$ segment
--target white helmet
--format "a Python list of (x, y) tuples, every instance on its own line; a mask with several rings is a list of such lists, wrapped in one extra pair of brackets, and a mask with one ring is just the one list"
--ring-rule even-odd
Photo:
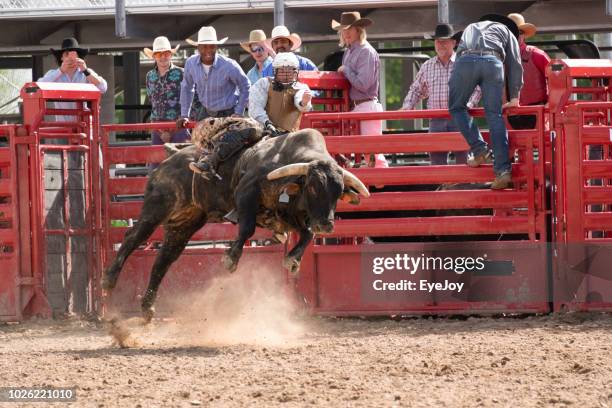
[(272, 64), (273, 68), (290, 67), (290, 68), (299, 69), (299, 62), (295, 54), (291, 52), (281, 52), (283, 53), (278, 53), (274, 59)]

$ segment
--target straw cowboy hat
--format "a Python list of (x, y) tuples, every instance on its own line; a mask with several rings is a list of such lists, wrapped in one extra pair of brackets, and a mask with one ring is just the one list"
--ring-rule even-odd
[(61, 45), (61, 49), (57, 50), (51, 48), (50, 50), (55, 57), (59, 65), (61, 65), (61, 61), (63, 52), (68, 51), (76, 51), (79, 58), (83, 59), (89, 52), (89, 49), (81, 48), (77, 40), (74, 37), (64, 38)]
[(281, 38), (285, 38), (292, 42), (291, 52), (297, 49), (301, 46), (302, 41), (299, 35), (294, 33), (290, 33), (288, 28), (284, 25), (280, 25), (273, 28), (270, 39), (266, 40), (266, 43), (269, 48), (272, 48), (271, 43), (276, 39)]
[(535, 35), (537, 31), (537, 27), (534, 25), (529, 23), (525, 23), (525, 19), (521, 14), (517, 13), (512, 13), (507, 16), (514, 21), (518, 27), (520, 31), (523, 31), (526, 39)]
[(353, 11), (351, 12), (345, 12), (341, 14), (340, 22), (335, 21), (337, 20), (332, 20), (331, 24), (331, 28), (336, 31), (346, 29), (354, 26), (364, 28), (370, 26), (374, 22), (367, 18), (361, 18), (360, 13), (361, 12)]
[(244, 50), (250, 53), (251, 51), (251, 47), (250, 49), (251, 44), (255, 44), (264, 43), (267, 39), (266, 35), (264, 31), (259, 29), (255, 29), (257, 30), (252, 30), (249, 35), (249, 40), (245, 42), (241, 42), (240, 45)]
[(153, 49), (148, 48), (144, 47), (143, 52), (148, 58), (154, 59), (154, 53), (170, 51), (173, 55), (179, 50), (180, 44), (173, 48), (171, 46), (170, 42), (168, 38), (164, 36), (159, 36), (154, 39), (153, 44)]
[(223, 44), (227, 41), (228, 37), (223, 38), (220, 40), (217, 39), (217, 34), (215, 29), (211, 26), (204, 26), (199, 30), (198, 35), (197, 42), (190, 39), (186, 39), (186, 42), (195, 47), (199, 45), (216, 45)]
[(500, 23), (504, 25), (512, 32), (514, 36), (518, 39), (519, 35), (519, 29), (516, 23), (511, 19), (503, 15), (495, 14), (488, 14), (481, 17), (478, 21), (490, 21)]

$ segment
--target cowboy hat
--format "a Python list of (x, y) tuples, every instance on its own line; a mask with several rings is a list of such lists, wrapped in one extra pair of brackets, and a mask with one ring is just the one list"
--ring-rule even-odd
[(154, 39), (153, 44), (153, 49), (147, 48), (145, 47), (142, 52), (149, 58), (153, 59), (155, 53), (162, 52), (170, 51), (172, 54), (176, 53), (180, 46), (180, 44), (173, 49), (171, 46), (170, 42), (167, 37), (163, 36), (159, 36)]
[(258, 29), (256, 30), (252, 30), (249, 35), (249, 40), (245, 42), (241, 42), (240, 45), (244, 50), (250, 53), (252, 52), (250, 48), (251, 44), (256, 44), (263, 43), (265, 42), (267, 38), (265, 32), (262, 30)]
[(356, 11), (350, 12), (345, 12), (341, 14), (340, 22), (335, 21), (337, 20), (332, 20), (331, 24), (331, 28), (336, 31), (345, 29), (349, 28), (353, 26), (360, 27), (366, 27), (372, 25), (373, 21), (367, 18), (361, 18), (360, 13)]
[(432, 39), (455, 39), (454, 36), (452, 27), (448, 24), (438, 24), (435, 29), (435, 31), (433, 35), (425, 35), (425, 38)]
[(513, 20), (516, 24), (518, 26), (519, 30), (524, 32), (525, 38), (529, 38), (535, 35), (537, 28), (535, 25), (529, 23), (525, 23), (525, 19), (521, 14), (517, 13), (510, 13), (507, 17)]
[(490, 21), (500, 23), (506, 26), (512, 33), (518, 39), (520, 33), (517, 24), (511, 19), (505, 16), (497, 14), (488, 14), (481, 17), (478, 21)]
[(301, 46), (302, 41), (298, 34), (294, 33), (290, 33), (288, 28), (282, 24), (278, 26), (274, 27), (271, 34), (271, 38), (266, 40), (267, 46), (272, 49), (271, 45), (274, 40), (280, 38), (285, 38), (292, 42), (291, 52), (297, 49)]
[(199, 45), (216, 45), (223, 44), (227, 41), (228, 37), (225, 37), (218, 41), (216, 31), (213, 26), (205, 26), (200, 29), (198, 33), (197, 42), (190, 39), (186, 39), (186, 42), (195, 47)]
[(61, 49), (57, 50), (51, 48), (50, 50), (54, 55), (59, 65), (61, 65), (61, 60), (63, 52), (68, 51), (76, 51), (79, 58), (83, 59), (89, 52), (89, 49), (79, 47), (78, 41), (74, 37), (64, 38), (61, 45)]

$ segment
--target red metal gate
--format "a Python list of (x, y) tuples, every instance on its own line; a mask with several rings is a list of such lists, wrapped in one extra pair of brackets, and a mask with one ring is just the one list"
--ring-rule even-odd
[[(439, 166), (406, 164), (388, 168), (355, 168), (350, 170), (370, 187), (393, 186), (411, 187), (407, 191), (375, 192), (358, 206), (339, 203), (339, 219), (336, 223), (332, 237), (369, 237), (362, 245), (351, 244), (365, 240), (347, 241), (318, 240), (308, 251), (303, 263), (298, 286), (306, 301), (316, 312), (327, 314), (392, 314), (445, 313), (544, 312), (548, 310), (549, 298), (546, 267), (546, 212), (544, 164), (540, 153), (544, 144), (544, 112), (542, 106), (518, 108), (512, 113), (537, 115), (537, 124), (534, 130), (510, 131), (510, 150), (515, 158), (513, 166), (515, 189), (502, 191), (483, 190), (474, 188), (428, 191), (423, 188), (425, 184), (482, 183), (492, 180), (493, 173), (490, 165), (475, 169), (462, 165)], [(470, 291), (459, 295), (414, 292), (374, 296), (364, 282), (372, 282), (371, 258), (374, 254), (419, 253), (445, 252), (457, 255), (486, 254), (487, 262), (506, 266), (496, 273), (469, 276), (445, 275), (436, 270), (419, 272), (424, 279), (443, 279), (468, 284)], [(328, 151), (355, 157), (375, 153), (408, 153), (467, 150), (467, 146), (459, 132), (413, 133), (376, 136), (359, 136), (348, 134), (326, 137)], [(306, 116), (310, 126), (317, 128), (320, 121), (341, 123), (341, 129), (355, 132), (359, 127), (352, 126), (347, 121), (431, 118), (448, 118), (448, 111), (425, 111), (362, 113), (313, 113)], [(509, 234), (514, 238), (500, 242), (475, 236)], [(445, 242), (432, 242), (434, 237), (450, 240), (452, 236), (462, 236), (469, 243)], [(441, 215), (444, 210), (483, 210), (477, 215), (456, 211), (456, 215)], [(394, 237), (395, 244), (370, 243), (377, 238)], [(349, 219), (350, 213), (367, 211), (365, 218)], [(478, 109), (475, 116), (483, 116), (483, 109)]]
[(551, 88), (550, 116), (553, 128), (552, 139), (554, 151), (552, 167), (555, 190), (553, 196), (553, 279), (555, 299), (555, 309), (612, 310), (612, 239), (612, 92), (610, 85), (612, 78), (612, 60), (558, 60), (552, 62), (547, 71), (547, 75)]
[(24, 86), (21, 93), (24, 105), (24, 135), (16, 138), (16, 154), (18, 165), (19, 186), (20, 220), (30, 236), (27, 247), (29, 259), (25, 267), (30, 268), (36, 287), (42, 289), (34, 299), (44, 305), (36, 308), (60, 314), (69, 313), (86, 313), (95, 311), (93, 291), (99, 266), (97, 231), (100, 225), (99, 208), (99, 106), (100, 92), (94, 85), (85, 84), (28, 83)]
[[(612, 278), (605, 266), (610, 263), (612, 232), (612, 133), (611, 61), (573, 61), (553, 61), (548, 72), (551, 93), (549, 109), (539, 106), (518, 108), (510, 113), (537, 115), (537, 129), (509, 132), (515, 187), (501, 192), (467, 187), (432, 190), (423, 185), (488, 182), (494, 177), (490, 166), (474, 169), (463, 166), (433, 166), (425, 162), (406, 162), (403, 156), (435, 151), (454, 151), (468, 148), (459, 133), (408, 133), (379, 136), (360, 136), (359, 121), (448, 117), (446, 111), (348, 113), (348, 82), (336, 73), (308, 73), (301, 78), (320, 92), (315, 100), (321, 107), (304, 117), (303, 125), (320, 129), (326, 136), (329, 152), (351, 158), (351, 170), (371, 188), (372, 196), (356, 207), (339, 202), (335, 233), (317, 238), (305, 255), (295, 289), (314, 312), (333, 315), (451, 313), (546, 312), (552, 300), (556, 309), (612, 310)], [(104, 265), (108, 264), (130, 223), (137, 222), (146, 178), (146, 165), (164, 158), (162, 147), (109, 143), (109, 133), (170, 128), (173, 124), (106, 125), (98, 135), (98, 92), (88, 85), (34, 84), (23, 87), (25, 126), (1, 126), (0, 168), (0, 320), (19, 320), (30, 315), (51, 313), (55, 294), (69, 306), (87, 300), (86, 310), (100, 311), (99, 279)], [(460, 294), (416, 293), (376, 297), (364, 283), (372, 282), (372, 257), (400, 252), (428, 255), (450, 253), (460, 257), (487, 255), (486, 273), (448, 275), (438, 270), (419, 271), (423, 278), (465, 284), (469, 290)], [(163, 308), (168, 298), (186, 288), (206, 284), (216, 272), (224, 243), (235, 235), (234, 227), (215, 223), (198, 232), (161, 287), (159, 307)], [(124, 312), (138, 311), (138, 296), (143, 293), (162, 231), (156, 231), (147, 245), (137, 250), (128, 262), (112, 301)], [(254, 265), (271, 265), (267, 272), (291, 282), (280, 266), (284, 247), (257, 245), (270, 234), (259, 230), (241, 263), (243, 270)], [(398, 165), (383, 169), (363, 167), (362, 155), (386, 152)], [(53, 260), (57, 261), (64, 286), (59, 294), (53, 291)], [(49, 122), (45, 115), (75, 115), (77, 120)], [(52, 200), (56, 206), (45, 205), (45, 186), (62, 199)], [(77, 108), (57, 109), (48, 103), (74, 101)], [(75, 269), (79, 261), (87, 272), (77, 279)], [(74, 208), (83, 208), (82, 218)], [(96, 152), (102, 147), (103, 161)], [(59, 215), (51, 217), (53, 207)]]
[(22, 294), (27, 298), (28, 293), (22, 293), (22, 287), (32, 288), (33, 281), (30, 277), (22, 275), (23, 269), (20, 264), (20, 241), (17, 200), (16, 163), (14, 143), (17, 126), (13, 125), (0, 125), (0, 138), (4, 139), (0, 148), (0, 321), (19, 320), (23, 319)]

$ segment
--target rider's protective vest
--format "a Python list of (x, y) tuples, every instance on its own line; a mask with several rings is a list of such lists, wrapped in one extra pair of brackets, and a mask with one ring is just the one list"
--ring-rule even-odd
[(265, 110), (270, 120), (274, 126), (283, 130), (291, 132), (298, 130), (301, 122), (302, 112), (296, 108), (294, 100), (295, 94), (299, 91), (292, 87), (277, 91), (273, 89), (272, 78), (267, 78), (270, 82), (267, 101)]

